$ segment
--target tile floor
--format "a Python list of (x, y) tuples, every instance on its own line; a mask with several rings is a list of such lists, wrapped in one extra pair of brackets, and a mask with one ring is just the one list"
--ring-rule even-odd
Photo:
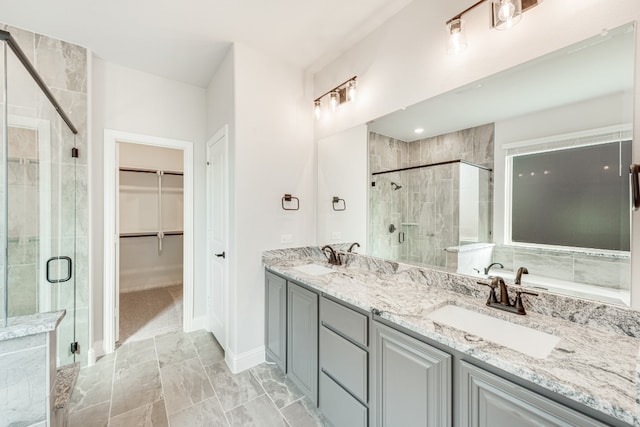
[(283, 375), (275, 366), (263, 364), (234, 376), (225, 365), (223, 351), (211, 333), (202, 330), (191, 333), (174, 332), (123, 345), (114, 353), (103, 357), (93, 366), (82, 369), (72, 395), (70, 407), (70, 427), (119, 426), (170, 426), (174, 427), (223, 426), (265, 426), (315, 427), (324, 425), (313, 405)]

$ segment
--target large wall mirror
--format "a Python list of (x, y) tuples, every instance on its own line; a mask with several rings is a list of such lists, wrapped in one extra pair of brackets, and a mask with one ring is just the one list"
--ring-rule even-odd
[[(523, 285), (629, 306), (631, 280), (629, 167), (631, 163), (635, 50), (635, 23), (602, 34), (341, 133), (318, 141), (318, 236), (319, 244), (358, 241), (369, 255), (481, 277), (493, 274), (512, 279), (517, 268), (524, 267), (530, 272), (522, 278)], [(346, 210), (335, 209), (335, 196), (344, 199)]]

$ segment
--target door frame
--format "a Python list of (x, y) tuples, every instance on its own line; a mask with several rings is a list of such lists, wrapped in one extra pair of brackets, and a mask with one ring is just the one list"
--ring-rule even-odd
[(117, 143), (121, 142), (183, 150), (183, 192), (183, 331), (191, 331), (193, 323), (194, 265), (193, 266), (194, 216), (193, 143), (190, 141), (178, 140), (120, 131), (109, 129), (104, 129), (104, 232), (103, 315), (104, 353), (112, 353), (115, 349), (115, 305), (116, 301), (115, 288), (116, 249), (119, 237), (116, 233), (116, 223), (118, 216), (116, 210), (118, 193), (116, 188), (117, 174), (116, 168), (119, 162), (116, 156)]
[[(206, 142), (206, 160), (208, 163), (211, 149), (216, 143), (222, 143), (225, 156), (224, 167), (224, 193), (223, 197), (225, 206), (223, 214), (225, 226), (224, 237), (226, 246), (225, 250), (229, 253), (229, 162), (228, 125), (224, 125)], [(213, 273), (212, 268), (213, 244), (210, 232), (212, 225), (211, 221), (210, 196), (212, 188), (210, 179), (209, 165), (207, 165), (206, 184), (206, 206), (207, 252), (206, 261), (207, 305), (207, 327), (211, 332), (212, 326), (211, 320), (212, 312), (212, 291)], [(227, 258), (228, 262), (224, 263), (224, 279), (222, 285), (222, 293), (223, 297), (222, 310), (223, 312), (222, 317), (224, 333), (224, 337), (216, 337), (222, 348), (226, 351), (229, 338), (229, 266), (233, 258)]]

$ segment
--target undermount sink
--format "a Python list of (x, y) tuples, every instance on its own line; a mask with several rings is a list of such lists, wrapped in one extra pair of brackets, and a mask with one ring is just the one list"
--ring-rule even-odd
[(294, 269), (308, 275), (319, 276), (327, 274), (336, 272), (336, 270), (316, 264), (312, 263), (311, 264), (307, 264), (294, 267), (292, 268)]
[(560, 341), (559, 337), (524, 326), (457, 306), (449, 304), (437, 309), (430, 313), (428, 317), (435, 322), (441, 323), (479, 337), (483, 339), (520, 352), (536, 358), (546, 358)]

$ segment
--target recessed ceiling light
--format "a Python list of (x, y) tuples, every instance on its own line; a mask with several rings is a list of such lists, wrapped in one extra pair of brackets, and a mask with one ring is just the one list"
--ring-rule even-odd
[(424, 129), (422, 128), (418, 128), (414, 129), (414, 131), (416, 134), (420, 134), (424, 132)]

